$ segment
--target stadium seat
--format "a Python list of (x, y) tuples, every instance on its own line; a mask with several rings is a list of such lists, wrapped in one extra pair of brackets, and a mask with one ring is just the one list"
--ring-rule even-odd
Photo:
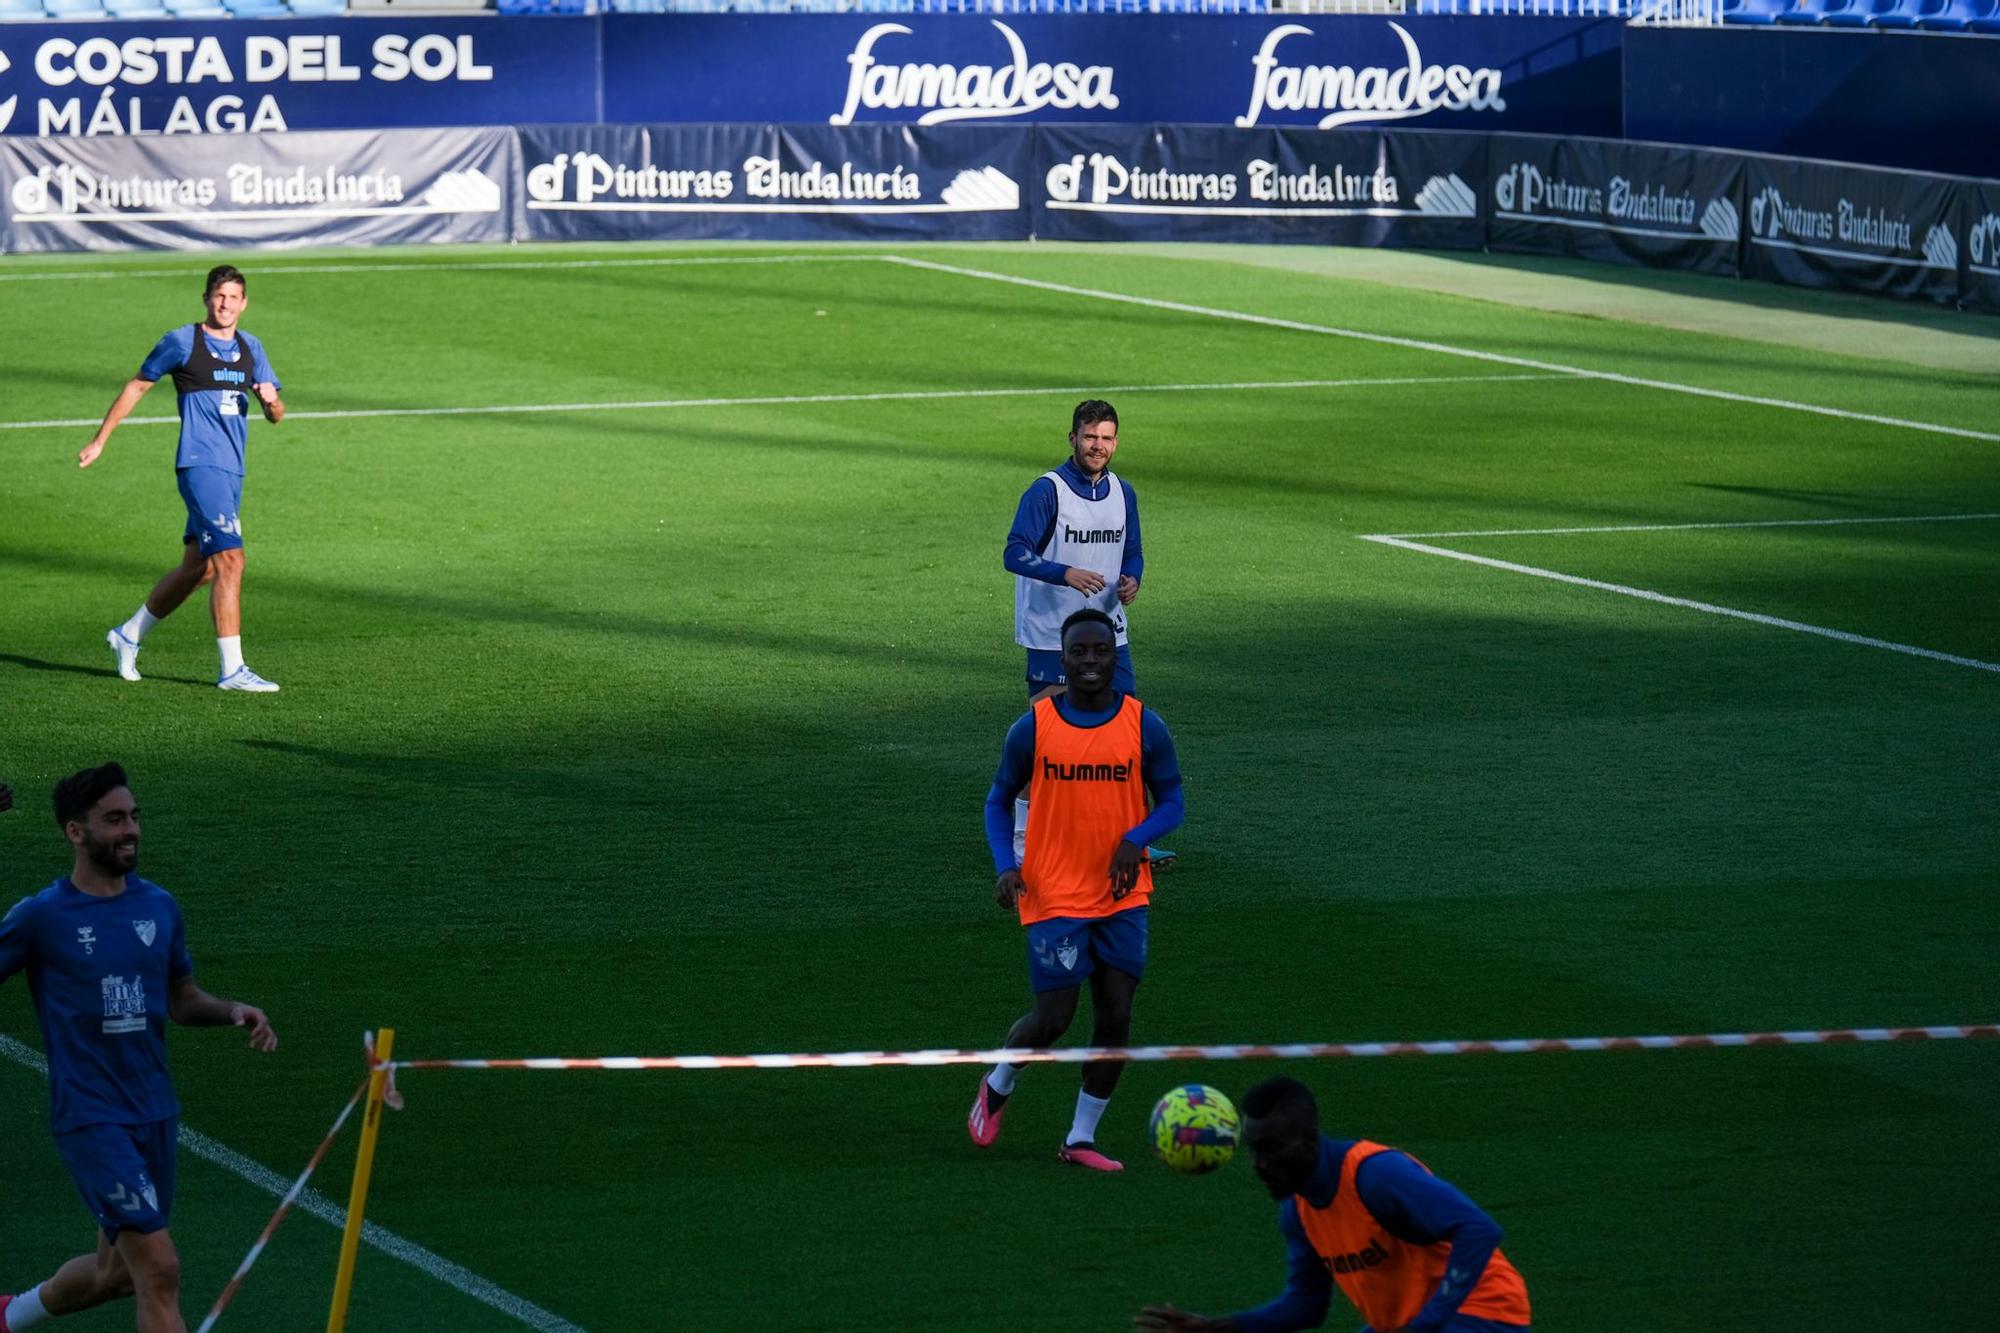
[(1985, 16), (1973, 19), (1968, 25), (1970, 32), (1984, 34), (2000, 34), (2000, 13), (1989, 10)]
[(1898, 0), (1895, 4), (1876, 9), (1869, 17), (1869, 26), (1890, 30), (1914, 30), (1918, 15), (1927, 5), (1930, 0)]
[(1877, 14), (1898, 10), (1907, 0), (1856, 0), (1853, 4), (1837, 12), (1829, 13), (1823, 21), (1826, 26), (1850, 28), (1871, 27)]
[(175, 18), (229, 18), (231, 13), (217, 0), (163, 0), (165, 7)]
[(105, 6), (112, 17), (122, 20), (156, 19), (169, 17), (169, 13), (160, 0), (105, 0)]
[(1824, 21), (1827, 15), (1845, 10), (1853, 5), (1857, 0), (1795, 0), (1793, 7), (1777, 15), (1775, 22), (1781, 25), (1816, 25)]
[(1918, 21), (1918, 28), (1931, 31), (1960, 32), (1969, 30), (1975, 20), (1993, 18), (2000, 5), (2000, 0), (1949, 0), (1938, 12), (1924, 14)]
[(0, 0), (0, 20), (29, 19), (40, 19), (44, 13), (41, 0)]
[(305, 17), (332, 17), (344, 15), (347, 9), (346, 0), (290, 0), (289, 6), (293, 14)]
[(222, 0), (223, 6), (233, 16), (241, 18), (281, 18), (290, 16), (290, 11), (281, 0)]
[(102, 0), (45, 0), (44, 10), (52, 18), (87, 18), (104, 17), (106, 12)]
[(1723, 0), (1723, 22), (1733, 24), (1768, 25), (1775, 23), (1777, 16), (1789, 7), (1789, 0)]

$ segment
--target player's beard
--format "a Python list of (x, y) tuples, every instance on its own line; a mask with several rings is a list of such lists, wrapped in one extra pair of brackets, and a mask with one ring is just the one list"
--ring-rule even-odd
[(137, 840), (121, 838), (98, 840), (86, 832), (83, 841), (83, 850), (90, 861), (106, 874), (119, 875), (129, 873), (136, 868), (137, 852)]

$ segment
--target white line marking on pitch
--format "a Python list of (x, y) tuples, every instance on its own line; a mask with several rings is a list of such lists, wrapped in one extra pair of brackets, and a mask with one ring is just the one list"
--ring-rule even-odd
[[(437, 1254), (373, 1222), (364, 1222), (363, 1240), (371, 1246), (402, 1261), (438, 1281), (491, 1308), (543, 1333), (584, 1333), (581, 1328)], [(182, 1125), (179, 1142), (191, 1152), (282, 1200), (293, 1182), (210, 1137)], [(310, 1188), (298, 1200), (296, 1207), (341, 1230), (346, 1224), (346, 1211)], [(0, 1034), (0, 1054), (46, 1077), (48, 1064), (41, 1052), (5, 1034)]]
[(1573, 585), (1610, 592), (1660, 604), (1748, 621), (1753, 623), (2000, 674), (2000, 663), (1994, 663), (1790, 620), (1669, 595), (1643, 589), (1448, 549), (1383, 534), (1364, 534), (1362, 540)]
[[(1414, 386), (1460, 383), (1503, 383), (1562, 379), (1568, 376), (1517, 374), (1481, 376), (1445, 376), (1104, 386), (1069, 386), (737, 397), (723, 397), (627, 401), (310, 411), (287, 411), (286, 420), (522, 414), (918, 401), (1047, 396), (1094, 396), (1109, 393), (1172, 393)], [(85, 428), (99, 425), (102, 417), (2, 422), (0, 430)], [(178, 424), (179, 417), (127, 417), (124, 426)]]
[(1826, 406), (1625, 375), (1398, 336), (1368, 332), (1065, 284), (888, 254), (883, 260), (914, 268), (1169, 311), (1430, 352), (1570, 376), (1857, 421), (2000, 443), (1999, 433), (1846, 410)]
[[(670, 267), (713, 265), (743, 265), (872, 262), (881, 257), (867, 254), (615, 258), (601, 259), (386, 263), (347, 263), (258, 265), (254, 274), (332, 274), (370, 272), (417, 272)], [(0, 274), (0, 282), (11, 282), (129, 278), (197, 278), (202, 270), (190, 269), (130, 269), (74, 270)]]
[(1836, 518), (1567, 527), (1474, 530), (1380, 534), (1404, 538), (1504, 537), (1510, 536), (1689, 531), (1703, 530), (1925, 523), (2000, 519), (2000, 512), (1913, 516), (1849, 517)]

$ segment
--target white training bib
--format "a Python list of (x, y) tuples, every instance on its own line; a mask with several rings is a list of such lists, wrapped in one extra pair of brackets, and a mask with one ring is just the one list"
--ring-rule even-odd
[(1105, 588), (1091, 598), (1065, 584), (1052, 584), (1017, 575), (1016, 602), (1016, 643), (1031, 649), (1060, 651), (1062, 624), (1070, 615), (1089, 606), (1109, 614), (1115, 627), (1115, 642), (1122, 647), (1128, 642), (1124, 609), (1117, 600), (1116, 589), (1123, 558), (1127, 514), (1124, 488), (1112, 472), (1104, 473), (1108, 486), (1105, 498), (1093, 501), (1081, 497), (1053, 470), (1045, 475), (1054, 485), (1058, 508), (1050, 537), (1036, 555), (1068, 566), (1094, 571), (1105, 580)]

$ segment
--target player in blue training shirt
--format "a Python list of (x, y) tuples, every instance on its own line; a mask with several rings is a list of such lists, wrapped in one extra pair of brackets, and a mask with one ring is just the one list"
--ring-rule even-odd
[(55, 789), (55, 814), (73, 848), (73, 871), (0, 917), (0, 982), (24, 970), (45, 1043), (51, 1089), (51, 1126), (57, 1150), (102, 1232), (95, 1253), (72, 1259), (47, 1280), (17, 1296), (0, 1295), (0, 1332), (24, 1333), (49, 1319), (134, 1296), (140, 1333), (185, 1333), (179, 1309), (179, 1258), (167, 1230), (174, 1192), (178, 1103), (167, 1071), (164, 1024), (245, 1027), (254, 1050), (275, 1051), (278, 1039), (261, 1009), (212, 997), (194, 983), (180, 908), (167, 892), (136, 875), (140, 815), (121, 766), (108, 764), (67, 777)]
[(187, 510), (182, 563), (162, 577), (131, 619), (106, 634), (120, 677), (138, 682), (136, 658), (145, 634), (204, 584), (212, 584), (211, 603), (221, 662), (219, 688), (270, 693), (280, 688), (244, 665), (240, 636), (240, 592), (245, 555), (240, 510), (249, 406), (254, 396), (266, 420), (275, 424), (285, 415), (279, 382), (259, 340), (236, 325), (247, 304), (245, 278), (234, 266), (218, 265), (208, 273), (204, 296), (208, 319), (165, 333), (132, 379), (123, 387), (92, 440), (79, 453), (79, 466), (88, 468), (101, 454), (110, 435), (163, 375), (174, 377), (181, 429), (175, 465), (179, 490)]
[[(1003, 566), (1015, 576), (1015, 638), (1026, 651), (1030, 704), (1065, 687), (1060, 627), (1075, 612), (1089, 607), (1108, 615), (1115, 633), (1118, 669), (1113, 688), (1126, 695), (1137, 690), (1128, 641), (1126, 610), (1137, 600), (1145, 570), (1136, 493), (1109, 465), (1118, 448), (1119, 418), (1115, 408), (1105, 400), (1085, 400), (1073, 409), (1069, 459), (1036, 479), (1022, 495), (1004, 547)], [(1015, 804), (1014, 837), (1017, 859), (1021, 854), (1027, 821), (1027, 800)], [(1148, 861), (1156, 870), (1169, 867), (1176, 855), (1153, 847)]]

